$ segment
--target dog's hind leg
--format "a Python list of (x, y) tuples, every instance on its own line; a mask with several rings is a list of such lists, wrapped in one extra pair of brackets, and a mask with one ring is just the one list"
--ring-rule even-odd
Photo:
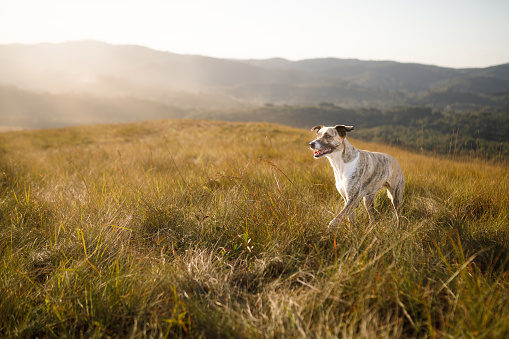
[(395, 199), (394, 204), (398, 218), (398, 225), (400, 216), (401, 218), (402, 210), (403, 196), (405, 188), (405, 183), (404, 178), (401, 178), (401, 179), (398, 183), (394, 191), (394, 195)]
[(403, 196), (405, 185), (404, 179), (402, 179), (393, 186), (389, 185), (385, 188), (387, 188), (387, 193), (390, 199), (395, 210), (398, 224), (399, 225), (401, 213), (401, 209), (403, 200)]
[(363, 199), (364, 205), (367, 211), (369, 218), (369, 220), (370, 224), (374, 224), (375, 220), (374, 213), (375, 210), (374, 205), (374, 201), (376, 194), (372, 194), (372, 195), (365, 196)]

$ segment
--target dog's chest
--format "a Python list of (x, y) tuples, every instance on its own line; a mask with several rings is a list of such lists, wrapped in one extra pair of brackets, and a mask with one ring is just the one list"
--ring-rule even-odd
[(359, 155), (357, 155), (352, 161), (344, 163), (340, 157), (330, 157), (329, 160), (334, 170), (335, 180), (336, 187), (340, 193), (346, 189), (352, 181), (353, 176), (357, 173), (358, 164), (359, 160)]

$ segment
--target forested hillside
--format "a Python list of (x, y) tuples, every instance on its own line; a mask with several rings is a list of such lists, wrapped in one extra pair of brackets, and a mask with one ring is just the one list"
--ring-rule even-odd
[(333, 58), (292, 61), (281, 59), (259, 60), (232, 60), (190, 55), (184, 55), (154, 50), (139, 46), (119, 46), (93, 41), (81, 41), (58, 44), (16, 45), (0, 45), (0, 85), (17, 87), (21, 89), (38, 92), (67, 93), (85, 93), (100, 96), (133, 96), (141, 99), (158, 101), (174, 106), (179, 106), (175, 98), (190, 96), (196, 98), (194, 106), (191, 101), (185, 101), (188, 107), (203, 107), (201, 98), (219, 97), (214, 106), (229, 107), (234, 104), (262, 105), (266, 103), (301, 105), (314, 105), (324, 102), (330, 102), (343, 107), (387, 109), (397, 105), (421, 105), (437, 109), (452, 108), (464, 110), (480, 109), (485, 106), (500, 107), (509, 103), (509, 63), (481, 69), (454, 69), (426, 65), (381, 61), (346, 60)]

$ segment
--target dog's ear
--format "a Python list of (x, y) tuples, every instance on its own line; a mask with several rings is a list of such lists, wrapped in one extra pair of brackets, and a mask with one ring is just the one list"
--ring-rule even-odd
[(334, 128), (336, 129), (338, 133), (341, 137), (345, 137), (347, 132), (354, 130), (354, 128), (353, 126), (337, 125)]
[(314, 126), (311, 130), (312, 131), (317, 131), (317, 132), (324, 127), (320, 125), (316, 125), (318, 126)]

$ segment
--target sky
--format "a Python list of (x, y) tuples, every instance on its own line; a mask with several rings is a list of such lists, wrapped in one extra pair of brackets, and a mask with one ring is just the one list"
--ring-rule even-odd
[(264, 59), (278, 57), (294, 60), (331, 57), (367, 60), (387, 60), (418, 63), (457, 68), (486, 67), (509, 62), (509, 0), (503, 0), (295, 0), (137, 0), (0, 0), (0, 44), (24, 43), (29, 44), (46, 42), (55, 43), (80, 40), (96, 40), (116, 44), (140, 45), (159, 50), (182, 54), (190, 54), (232, 59)]

